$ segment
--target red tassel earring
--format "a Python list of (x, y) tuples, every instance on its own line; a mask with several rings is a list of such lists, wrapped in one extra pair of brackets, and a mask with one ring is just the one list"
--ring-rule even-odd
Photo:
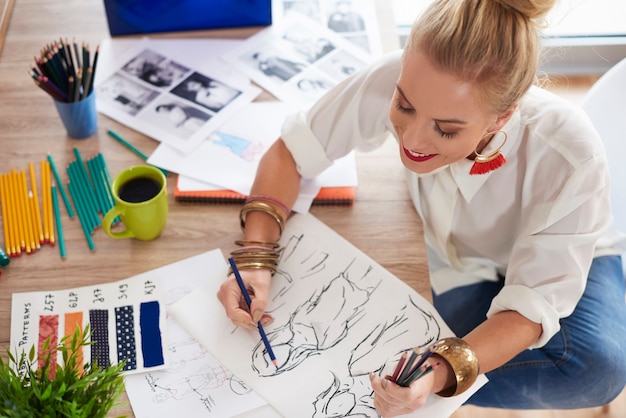
[[(507, 138), (506, 132), (502, 131), (497, 131), (496, 134), (501, 132), (504, 136), (504, 140), (500, 146), (490, 154), (481, 154), (477, 152), (472, 166), (470, 170), (470, 175), (480, 175), (488, 173), (497, 169), (504, 165), (507, 161), (500, 151), (506, 142)], [(485, 135), (485, 136), (493, 134), (493, 131)]]

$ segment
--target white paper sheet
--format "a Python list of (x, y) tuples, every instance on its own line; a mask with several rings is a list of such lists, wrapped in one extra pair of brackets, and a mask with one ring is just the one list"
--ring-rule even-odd
[[(179, 190), (213, 190), (226, 189), (249, 195), (261, 157), (279, 136), (282, 124), (291, 107), (283, 102), (272, 101), (270, 102), (255, 102), (246, 105), (190, 154), (182, 153), (165, 144), (159, 145), (149, 158), (149, 163), (173, 172), (179, 173)], [(337, 160), (317, 178), (302, 181), (300, 195), (292, 210), (303, 213), (308, 212), (314, 198), (322, 187), (354, 187), (358, 185), (356, 162), (354, 152)]]
[[(170, 362), (168, 369), (152, 372), (125, 376), (125, 384), (127, 393), (136, 418), (173, 417), (177, 416), (196, 417), (213, 417), (220, 418), (234, 416), (259, 408), (267, 403), (222, 365), (200, 344), (192, 337), (172, 318), (168, 316), (166, 324), (169, 338), (168, 350)], [(204, 272), (207, 267), (216, 265), (220, 271), (224, 260), (221, 250), (214, 250), (156, 269), (150, 273), (161, 278), (163, 284), (164, 304), (166, 308), (206, 282), (207, 278)]]
[(371, 0), (340, 0), (311, 0), (307, 1), (275, 0), (272, 4), (272, 19), (274, 24), (278, 24), (294, 13), (302, 14), (335, 32), (339, 35), (356, 46), (373, 55), (378, 55), (382, 53), (382, 45), (378, 20), (376, 13), (375, 2)]
[(196, 40), (192, 39), (158, 40), (144, 38), (133, 43), (110, 40), (101, 44), (94, 86), (98, 111), (128, 126), (186, 153), (191, 151), (238, 109), (258, 96), (261, 90), (239, 74), (235, 73), (217, 58), (235, 46), (236, 41), (224, 40)]
[[(296, 214), (289, 220), (281, 242), (284, 248), (278, 271), (272, 281), (268, 310), (276, 320), (265, 329), (279, 363), (278, 371), (271, 363), (257, 333), (234, 327), (225, 315), (220, 303), (207, 303), (215, 294), (226, 273), (226, 263), (210, 268), (211, 276), (207, 283), (171, 306), (170, 313), (183, 327), (256, 392), (267, 400), (278, 413), (286, 417), (310, 417), (379, 416), (373, 408), (368, 373), (379, 371), (387, 363), (394, 363), (404, 351), (427, 346), (438, 339), (452, 334), (433, 307), (417, 293), (311, 215)], [(430, 397), (426, 405), (411, 416), (416, 417), (447, 417), (487, 380), (481, 375), (474, 386), (462, 395), (452, 398)]]
[(302, 15), (295, 14), (287, 16), (283, 21), (262, 30), (249, 38), (241, 45), (222, 55), (221, 58), (233, 68), (247, 76), (283, 102), (289, 103), (292, 108), (307, 108), (331, 88), (366, 65), (373, 58), (361, 49), (341, 37), (336, 33)]

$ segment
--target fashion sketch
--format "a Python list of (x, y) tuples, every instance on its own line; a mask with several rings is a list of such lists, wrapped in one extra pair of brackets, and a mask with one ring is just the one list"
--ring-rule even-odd
[[(278, 368), (274, 367), (262, 341), (257, 344), (252, 353), (252, 367), (258, 376), (269, 378), (293, 371), (308, 359), (332, 350), (350, 350), (344, 369), (326, 371), (327, 388), (318, 395), (313, 403), (315, 412), (312, 416), (316, 418), (328, 417), (377, 416), (373, 407), (373, 399), (368, 377), (369, 371), (381, 371), (386, 362), (397, 360), (402, 352), (430, 345), (440, 337), (441, 329), (433, 313), (419, 307), (409, 294), (397, 302), (397, 307), (386, 315), (369, 316), (371, 299), (381, 285), (384, 279), (378, 275), (372, 265), (359, 263), (356, 258), (344, 261), (341, 271), (331, 270), (330, 252), (300, 248), (305, 235), (291, 236), (284, 249), (278, 271), (272, 281), (278, 287), (271, 304), (280, 307), (300, 282), (319, 283), (319, 287), (313, 287), (308, 298), (294, 308), (288, 316), (276, 314), (285, 321), (266, 333), (278, 361)], [(296, 276), (282, 267), (293, 260), (302, 268), (300, 275)], [(354, 334), (366, 329), (366, 334)], [(360, 331), (355, 331), (357, 324), (361, 327)], [(416, 334), (416, 328), (423, 331)]]

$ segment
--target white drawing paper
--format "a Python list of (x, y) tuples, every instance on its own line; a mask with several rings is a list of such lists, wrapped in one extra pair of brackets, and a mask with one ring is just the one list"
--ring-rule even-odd
[(370, 55), (325, 27), (299, 14), (288, 15), (280, 24), (275, 24), (260, 31), (246, 40), (239, 46), (221, 56), (230, 66), (250, 78), (278, 99), (289, 104), (293, 109), (307, 108), (334, 86), (350, 75), (364, 67), (372, 59)]
[(166, 42), (144, 38), (121, 53), (118, 52), (129, 44), (116, 45), (114, 41), (102, 43), (94, 85), (98, 111), (161, 142), (165, 143), (185, 153), (189, 153), (214, 130), (223, 123), (238, 109), (258, 96), (261, 90), (239, 74), (235, 74), (217, 58), (227, 48), (236, 44), (223, 40), (194, 40), (182, 39)]
[[(171, 306), (170, 313), (179, 323), (229, 369), (269, 402), (278, 414), (288, 417), (379, 417), (374, 408), (368, 372), (379, 372), (388, 364), (394, 364), (404, 351), (427, 347), (435, 341), (452, 333), (432, 306), (416, 292), (311, 215), (295, 214), (287, 224), (280, 243), (284, 246), (278, 270), (272, 281), (268, 310), (276, 320), (264, 329), (279, 363), (277, 370), (271, 362), (258, 334), (232, 325), (219, 303), (207, 303), (215, 294), (226, 273), (226, 263), (222, 263), (222, 271), (211, 269), (214, 273), (207, 283)], [(410, 416), (419, 417), (447, 417), (487, 380), (481, 376), (470, 390), (455, 398), (442, 398), (432, 395), (425, 406)]]
[(297, 13), (304, 15), (335, 32), (342, 37), (356, 46), (373, 55), (378, 55), (382, 53), (382, 45), (380, 37), (380, 31), (374, 1), (370, 0), (310, 0), (302, 1), (281, 0), (272, 2), (272, 19), (274, 24), (278, 24), (292, 14)]
[[(169, 343), (167, 347), (170, 361), (168, 369), (125, 376), (125, 387), (136, 418), (149, 418), (183, 416), (198, 418), (203, 417), (214, 417), (219, 418), (235, 416), (268, 404), (219, 362), (172, 318), (168, 315), (166, 323)], [(161, 278), (163, 283), (164, 305), (168, 307), (190, 292), (206, 282), (207, 276), (203, 274), (207, 266), (217, 265), (220, 271), (224, 260), (221, 251), (216, 249), (157, 269), (150, 273)]]
[[(179, 174), (179, 190), (232, 190), (245, 195), (249, 195), (261, 157), (280, 135), (280, 129), (290, 107), (286, 104), (277, 101), (249, 103), (243, 107), (229, 120), (203, 142), (190, 154), (185, 154), (161, 143), (148, 159), (149, 163)], [(293, 209), (299, 212), (307, 212), (314, 198), (322, 187), (354, 187), (358, 185), (355, 153), (351, 153), (337, 160), (317, 178), (302, 181), (300, 196)]]

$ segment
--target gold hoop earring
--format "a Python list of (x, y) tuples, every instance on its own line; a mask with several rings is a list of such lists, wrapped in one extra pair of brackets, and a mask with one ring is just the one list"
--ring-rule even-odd
[(488, 173), (497, 169), (506, 163), (506, 160), (500, 151), (506, 142), (508, 137), (506, 132), (499, 130), (501, 131), (495, 131), (489, 132), (482, 137), (481, 140), (490, 135), (495, 135), (500, 132), (504, 135), (504, 139), (497, 149), (486, 155), (475, 152), (476, 156), (473, 164), (470, 170), (470, 175), (480, 175)]

